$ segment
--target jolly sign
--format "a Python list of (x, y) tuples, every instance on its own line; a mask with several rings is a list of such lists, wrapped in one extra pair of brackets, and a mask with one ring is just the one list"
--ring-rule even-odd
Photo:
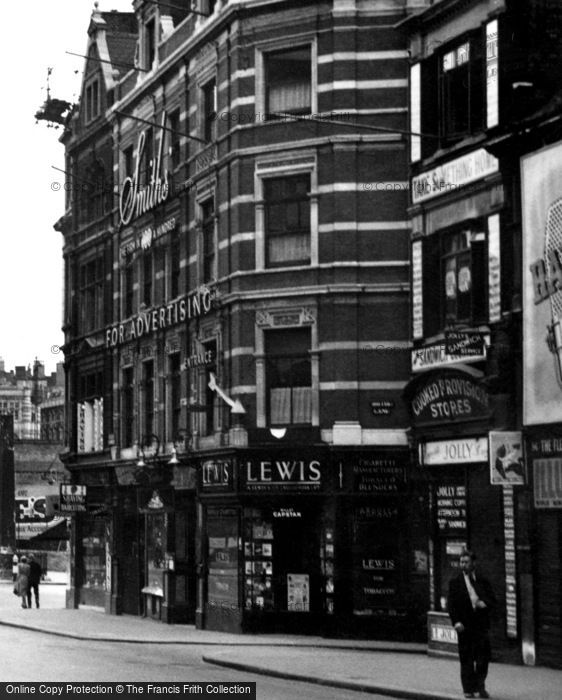
[(157, 157), (150, 161), (150, 182), (140, 187), (140, 176), (141, 164), (146, 142), (146, 130), (140, 133), (138, 140), (135, 165), (133, 175), (126, 178), (123, 183), (119, 201), (120, 220), (122, 225), (127, 225), (135, 218), (151, 210), (167, 200), (169, 193), (168, 171), (161, 172), (161, 166), (166, 118), (166, 112), (163, 111)]

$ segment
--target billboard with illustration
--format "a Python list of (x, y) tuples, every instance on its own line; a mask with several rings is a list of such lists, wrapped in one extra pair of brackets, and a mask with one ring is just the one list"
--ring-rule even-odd
[(533, 425), (553, 423), (562, 421), (562, 141), (521, 158), (523, 231), (523, 350), (524, 372), (524, 425)]

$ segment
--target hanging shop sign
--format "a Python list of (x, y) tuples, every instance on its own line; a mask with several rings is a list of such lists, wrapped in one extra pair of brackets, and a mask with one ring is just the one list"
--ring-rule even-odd
[(422, 464), (428, 466), (453, 464), (464, 464), (476, 462), (488, 462), (488, 442), (487, 438), (467, 438), (465, 439), (444, 440), (438, 441), (428, 442), (420, 446), (421, 450), (420, 460)]
[(562, 189), (560, 185), (562, 172), (562, 141), (524, 157), (521, 161), (523, 232), (523, 270), (524, 274), (523, 295), (523, 425), (551, 424), (562, 421)]
[(87, 485), (69, 484), (60, 484), (60, 513), (63, 514), (67, 513), (86, 512)]
[(456, 422), (489, 417), (490, 409), (488, 392), (468, 374), (453, 370), (444, 370), (439, 373), (432, 373), (414, 380), (407, 392), (412, 419), (415, 425), (425, 425)]
[(234, 464), (232, 460), (228, 459), (215, 459), (202, 462), (200, 472), (200, 485), (203, 490), (212, 490), (216, 489), (223, 490), (232, 490), (234, 483)]
[(498, 160), (482, 148), (443, 164), (412, 178), (412, 202), (416, 204), (441, 195), (455, 191), (464, 186), (499, 171)]
[(445, 331), (445, 353), (449, 355), (465, 357), (475, 357), (480, 358), (484, 355), (485, 341), (485, 336), (481, 333), (475, 332), (453, 331)]
[(456, 349), (456, 353), (448, 351), (446, 342), (440, 342), (411, 350), (411, 358), (412, 372), (420, 372), (431, 369), (443, 367), (461, 362), (468, 363), (481, 361), (486, 359), (486, 350), (489, 340), (489, 336), (483, 335), (484, 342), (482, 345), (478, 344), (479, 353), (476, 352), (476, 347), (467, 354), (466, 351), (461, 351), (460, 346), (449, 345), (449, 350)]
[(167, 200), (169, 193), (169, 177), (167, 171), (161, 172), (161, 166), (164, 138), (166, 126), (166, 111), (162, 115), (161, 127), (158, 131), (159, 139), (156, 158), (151, 161), (151, 168), (149, 182), (142, 186), (140, 180), (141, 170), (147, 139), (147, 130), (140, 133), (137, 144), (136, 158), (133, 175), (125, 178), (119, 200), (120, 221), (122, 225), (127, 225), (138, 216), (150, 211)]
[(523, 456), (522, 437), (521, 431), (492, 431), (489, 435), (490, 477), (490, 483), (494, 485), (512, 485), (525, 483), (525, 465)]
[(244, 462), (241, 471), (244, 484), (243, 488), (247, 491), (274, 491), (278, 490), (285, 491), (317, 491), (321, 489), (323, 474), (323, 466), (319, 460), (311, 459), (282, 459), (269, 459), (265, 460), (249, 459)]
[(173, 302), (148, 311), (139, 313), (128, 321), (108, 328), (105, 333), (105, 342), (106, 348), (112, 348), (168, 328), (192, 318), (199, 318), (210, 312), (216, 304), (216, 291), (203, 286), (191, 294)]

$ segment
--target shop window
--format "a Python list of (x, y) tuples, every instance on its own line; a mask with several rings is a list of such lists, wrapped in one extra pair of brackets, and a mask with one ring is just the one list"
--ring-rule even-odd
[(310, 343), (310, 328), (296, 328), (290, 329), (265, 331), (266, 373), (268, 419), (269, 425), (307, 424), (311, 422), (312, 403)]
[[(168, 515), (164, 512), (154, 512), (146, 515), (146, 581), (147, 585), (143, 588), (143, 593), (148, 593), (154, 596), (164, 597), (164, 572), (166, 569), (166, 558), (168, 527)], [(151, 610), (146, 612), (151, 615)], [(149, 597), (148, 601), (153, 602)]]
[(238, 568), (238, 545), (239, 533), (238, 512), (233, 509), (223, 509), (209, 508), (207, 520), (207, 544), (208, 579), (207, 600), (209, 607), (221, 609), (235, 609), (239, 606)]
[(154, 304), (160, 304), (165, 302), (166, 272), (166, 251), (163, 245), (157, 245), (153, 251), (154, 277)]
[(148, 437), (154, 434), (155, 407), (154, 394), (155, 387), (154, 384), (154, 362), (151, 360), (143, 363), (143, 378), (142, 382), (143, 386), (144, 401), (143, 422), (144, 436)]
[(93, 589), (93, 594), (97, 590), (101, 592), (105, 591), (106, 587), (106, 543), (105, 520), (101, 519), (95, 520), (89, 520), (83, 519), (81, 522), (81, 531), (82, 535), (80, 545), (82, 563), (81, 582), (82, 588), (87, 589)]
[(202, 282), (207, 283), (215, 279), (216, 275), (215, 269), (216, 259), (215, 230), (215, 221), (214, 198), (210, 198), (200, 205), (201, 212), (202, 242), (203, 257), (202, 264)]
[(441, 134), (446, 141), (454, 141), (464, 137), (483, 127), (484, 121), (484, 75), (483, 42), (479, 37), (458, 44), (440, 56), (439, 76), (440, 80), (440, 104)]
[(216, 80), (214, 79), (202, 86), (201, 90), (202, 102), (203, 124), (203, 137), (205, 141), (210, 142), (216, 139), (217, 104), (217, 93)]
[(78, 322), (79, 326), (79, 333), (89, 333), (102, 326), (104, 322), (104, 313), (103, 294), (104, 290), (103, 279), (104, 266), (103, 265), (103, 257), (100, 256), (84, 264), (80, 268), (80, 309)]
[(273, 563), (273, 521), (258, 510), (248, 510), (246, 512), (244, 527), (244, 539), (243, 543), (244, 551), (244, 605), (246, 609), (274, 610)]
[(153, 255), (151, 250), (145, 250), (143, 254), (143, 292), (142, 297), (144, 305), (148, 307), (152, 305), (153, 297)]
[(273, 178), (264, 180), (266, 254), (266, 263), (268, 267), (274, 267), (310, 263), (311, 247), (310, 206), (310, 174), (294, 176)]
[(134, 415), (135, 411), (134, 396), (134, 381), (133, 368), (130, 367), (123, 370), (122, 377), (121, 400), (122, 436), (122, 446), (129, 446), (133, 445), (134, 439)]
[(310, 46), (301, 47), (269, 52), (264, 57), (266, 100), (266, 111), (268, 115), (274, 115), (278, 113), (307, 114), (311, 113), (312, 95), (312, 71), (311, 50)]

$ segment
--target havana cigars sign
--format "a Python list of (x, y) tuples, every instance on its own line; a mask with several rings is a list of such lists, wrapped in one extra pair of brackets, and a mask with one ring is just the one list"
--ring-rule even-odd
[(124, 181), (120, 195), (119, 204), (120, 220), (122, 225), (126, 226), (134, 219), (141, 215), (150, 211), (168, 199), (170, 189), (167, 170), (161, 173), (162, 156), (167, 115), (164, 110), (162, 117), (158, 147), (156, 158), (150, 161), (150, 180), (145, 186), (140, 186), (140, 179), (141, 165), (146, 145), (147, 135), (147, 130), (141, 132), (138, 139), (135, 164), (132, 176), (128, 176)]

